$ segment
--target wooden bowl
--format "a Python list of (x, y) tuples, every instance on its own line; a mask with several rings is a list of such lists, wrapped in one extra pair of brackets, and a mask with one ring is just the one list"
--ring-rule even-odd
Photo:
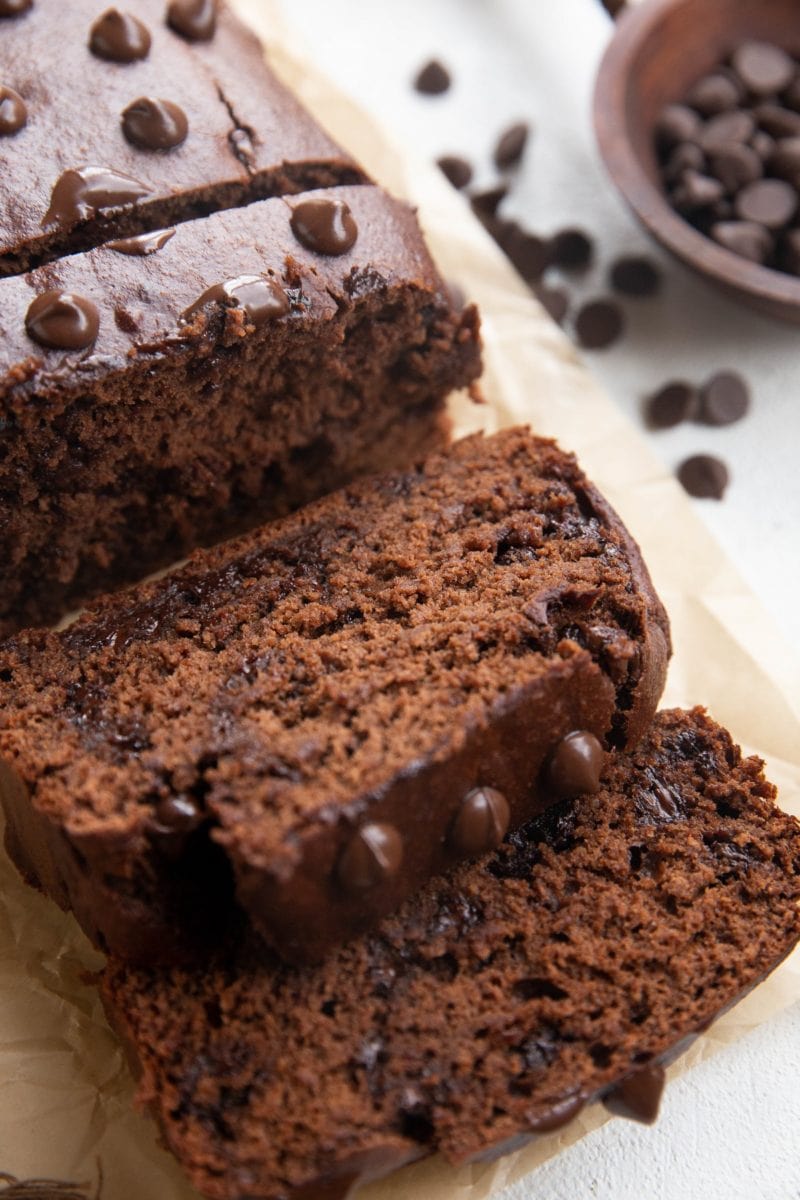
[(757, 308), (784, 319), (800, 323), (800, 278), (760, 266), (732, 253), (694, 229), (671, 208), (661, 185), (654, 145), (654, 125), (663, 106), (681, 101), (692, 84), (720, 63), (742, 40), (750, 38), (772, 42), (800, 56), (800, 3), (796, 0), (645, 0), (622, 15), (601, 64), (594, 97), (594, 122), (601, 153), (611, 176), (639, 220), (656, 239), (693, 269)]

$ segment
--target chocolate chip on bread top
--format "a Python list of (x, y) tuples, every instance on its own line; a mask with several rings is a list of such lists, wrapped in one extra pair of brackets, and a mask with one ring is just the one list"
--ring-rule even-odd
[(593, 1098), (614, 1111), (647, 1122), (656, 1117), (666, 1064), (785, 957), (800, 938), (800, 826), (776, 808), (758, 759), (743, 759), (727, 733), (697, 710), (662, 712), (633, 754), (610, 753), (597, 793), (560, 804), (511, 835), (500, 848), (428, 885), (374, 932), (343, 947), (317, 968), (291, 969), (263, 957), (258, 947), (233, 933), (207, 970), (135, 970), (112, 961), (101, 986), (107, 1010), (137, 1065), (141, 1101), (152, 1110), (167, 1144), (199, 1191), (218, 1200), (250, 1195), (270, 1200), (343, 1200), (359, 1182), (436, 1151), (455, 1164), (497, 1157), (536, 1135), (564, 1126)]
[(171, 960), (207, 936), (208, 909), (223, 913), (233, 896), (282, 957), (313, 961), (392, 910), (430, 878), (486, 848), (555, 800), (596, 789), (606, 750), (632, 745), (645, 733), (662, 691), (668, 652), (667, 622), (634, 542), (568, 453), (519, 429), (463, 441), (413, 469), (358, 483), (232, 543), (197, 553), (179, 573), (103, 600), (63, 633), (23, 633), (0, 649), (0, 676), (10, 684), (0, 719), (0, 750), (10, 774), (5, 791), (10, 850), (27, 875), (74, 912), (96, 942), (127, 958)]

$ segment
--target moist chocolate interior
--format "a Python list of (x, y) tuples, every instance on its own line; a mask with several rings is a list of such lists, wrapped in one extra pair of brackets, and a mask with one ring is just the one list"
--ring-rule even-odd
[(432, 883), (371, 934), (337, 950), (321, 967), (292, 970), (253, 952), (246, 933), (232, 936), (216, 961), (202, 970), (144, 971), (111, 961), (102, 983), (103, 1000), (141, 1075), (139, 1097), (155, 1114), (167, 1145), (201, 1192), (218, 1200), (248, 1195), (285, 1200), (344, 1194), (362, 1172), (381, 1174), (403, 1161), (439, 1150), (453, 1163), (499, 1154), (537, 1131), (562, 1125), (591, 1098), (617, 1095), (621, 1079), (669, 1059), (780, 961), (800, 937), (800, 827), (776, 808), (758, 759), (743, 760), (727, 734), (699, 711), (661, 713), (635, 753), (613, 757), (600, 794), (560, 805), (511, 836), (499, 850)]

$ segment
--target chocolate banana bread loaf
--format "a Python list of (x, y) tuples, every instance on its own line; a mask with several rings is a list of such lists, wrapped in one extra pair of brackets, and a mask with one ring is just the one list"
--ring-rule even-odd
[(426, 251), (413, 212), (374, 186), (331, 189), (220, 212), (149, 238), (112, 243), (0, 282), (0, 417), (3, 429), (0, 462), (0, 630), (54, 619), (88, 595), (167, 565), (191, 549), (299, 505), (363, 473), (402, 463), (444, 440), (444, 400), (453, 387), (469, 384), (480, 370), (476, 310), (456, 313)]
[(407, 472), (366, 480), (227, 545), (197, 553), (180, 573), (103, 600), (62, 633), (29, 632), (0, 646), (0, 752), (7, 766), (4, 793), (9, 851), (27, 876), (74, 913), (97, 943), (128, 959), (165, 962), (207, 945), (209, 922), (229, 908), (232, 873), (239, 902), (283, 957), (318, 960), (339, 940), (365, 929), (437, 873), (498, 843), (504, 834), (558, 798), (596, 787), (605, 747), (631, 746), (647, 730), (663, 687), (668, 651), (667, 622), (634, 542), (570, 455), (522, 429), (465, 440)]
[(105, 1006), (140, 1072), (139, 1101), (153, 1111), (165, 1142), (198, 1190), (214, 1200), (342, 1200), (361, 1179), (384, 1174), (404, 1162), (439, 1151), (453, 1164), (494, 1156), (568, 1122), (589, 1100), (602, 1097), (611, 1110), (650, 1121), (656, 1115), (665, 1062), (777, 965), (800, 938), (800, 825), (777, 809), (758, 760), (744, 760), (726, 732), (699, 711), (662, 713), (632, 755), (610, 754), (599, 793), (559, 805), (513, 834), (498, 850), (430, 885), (373, 933), (349, 944), (318, 968), (291, 969), (266, 960), (242, 937), (203, 970), (134, 970), (112, 959), (101, 984)]
[(260, 42), (218, 0), (139, 0), (128, 9), (105, 8), (101, 0), (39, 0), (10, 4), (0, 20), (0, 82), (13, 94), (0, 119), (0, 274), (14, 274), (105, 241), (153, 230), (259, 198), (363, 181), (366, 175), (323, 131), (266, 67)]

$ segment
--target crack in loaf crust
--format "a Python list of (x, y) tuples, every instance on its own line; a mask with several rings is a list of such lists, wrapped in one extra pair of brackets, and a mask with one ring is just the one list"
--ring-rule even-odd
[(560, 805), (512, 835), (497, 851), (431, 884), (370, 935), (354, 941), (317, 968), (289, 968), (261, 959), (244, 937), (206, 969), (165, 972), (134, 970), (112, 960), (101, 983), (104, 1002), (140, 1073), (139, 1102), (151, 1107), (169, 1147), (199, 1190), (215, 1200), (344, 1197), (353, 1182), (438, 1150), (453, 1164), (493, 1156), (566, 1121), (593, 1097), (651, 1118), (653, 1103), (636, 1106), (625, 1084), (638, 1079), (658, 1085), (659, 1068), (782, 960), (800, 936), (800, 826), (772, 804), (775, 792), (755, 759), (743, 760), (728, 734), (699, 710), (663, 712), (633, 754), (612, 753), (598, 794)]
[[(3, 426), (0, 454), (0, 551), (5, 567), (0, 585), (0, 628), (48, 622), (93, 593), (167, 565), (193, 549), (297, 506), (363, 473), (402, 464), (445, 440), (444, 400), (453, 387), (469, 384), (480, 371), (476, 310), (454, 311), (422, 241), (413, 211), (376, 188), (365, 186), (320, 191), (295, 200), (272, 199), (182, 225), (159, 251), (148, 258), (126, 256), (107, 246), (42, 267), (30, 276), (0, 280), (0, 416)], [(92, 350), (79, 354), (41, 348), (26, 335), (25, 319), (32, 295), (54, 289), (89, 297), (100, 311), (100, 331)], [(355, 244), (337, 256), (319, 254), (300, 243), (290, 227), (296, 205), (308, 199), (347, 203), (358, 228)], [(183, 321), (182, 316), (214, 284), (254, 273), (274, 286), (288, 311), (254, 328), (241, 308), (212, 303)]]
[[(45, 262), (120, 237), (160, 228), (267, 196), (364, 181), (364, 171), (334, 143), (267, 67), (260, 42), (220, 3), (212, 38), (190, 43), (166, 23), (167, 0), (137, 0), (134, 11), (152, 43), (143, 59), (123, 63), (99, 57), (88, 48), (92, 27), (104, 9), (96, 0), (38, 0), (23, 16), (4, 19), (0, 45), (0, 78), (24, 98), (28, 120), (13, 137), (3, 137), (3, 171), (0, 177), (0, 275), (20, 273)], [(137, 197), (113, 201), (113, 183), (104, 205), (77, 217), (67, 205), (60, 220), (47, 221), (57, 183), (67, 171), (97, 166), (139, 184)], [(189, 123), (184, 142), (164, 152), (133, 144), (122, 133), (120, 115), (138, 97), (161, 97), (181, 107)]]
[[(366, 927), (468, 852), (453, 834), (462, 806), (477, 787), (498, 790), (512, 828), (556, 799), (542, 766), (557, 743), (574, 730), (587, 731), (610, 746), (633, 745), (648, 727), (663, 685), (668, 651), (667, 621), (634, 544), (569, 454), (521, 429), (464, 440), (409, 472), (363, 481), (235, 542), (196, 554), (184, 571), (103, 601), (63, 633), (24, 633), (0, 648), (0, 676), (8, 695), (0, 716), (0, 751), (18, 784), (4, 788), (11, 852), (27, 875), (76, 914), (94, 940), (131, 959), (167, 961), (191, 949), (193, 927), (202, 945), (205, 918), (185, 914), (229, 905), (231, 865), (240, 902), (282, 956), (319, 959), (333, 943)], [(390, 838), (388, 853), (402, 858), (379, 872), (358, 839), (377, 824)]]

